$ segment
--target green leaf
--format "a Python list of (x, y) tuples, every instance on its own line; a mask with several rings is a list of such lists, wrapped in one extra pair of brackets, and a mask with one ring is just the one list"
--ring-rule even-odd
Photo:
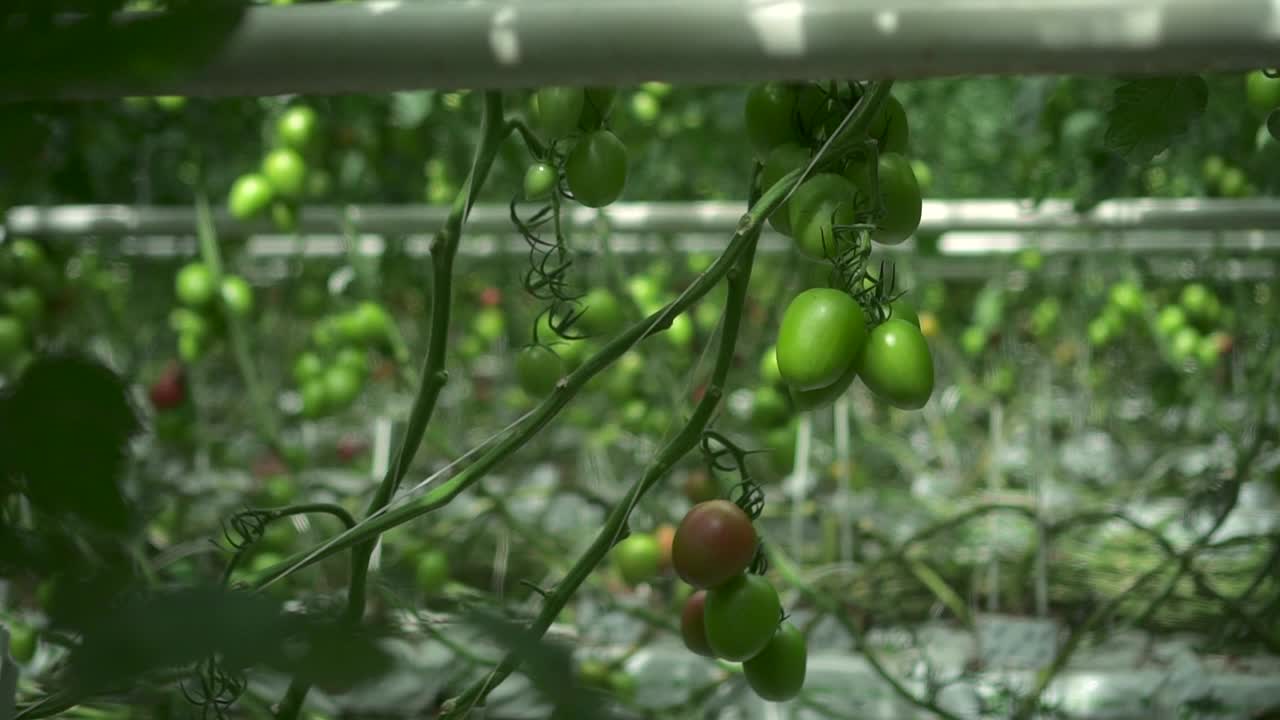
[(1108, 125), (1105, 136), (1105, 146), (1135, 164), (1146, 163), (1166, 148), (1179, 136), (1187, 131), (1191, 123), (1203, 113), (1207, 106), (1208, 88), (1204, 80), (1198, 76), (1141, 79), (1127, 82), (1116, 89), (1113, 104), (1107, 115)]

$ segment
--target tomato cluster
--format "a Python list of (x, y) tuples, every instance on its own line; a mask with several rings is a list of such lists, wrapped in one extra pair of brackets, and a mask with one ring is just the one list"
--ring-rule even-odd
[[(794, 239), (802, 252), (817, 259), (836, 258), (850, 242), (843, 229), (856, 223), (872, 224), (871, 239), (892, 246), (906, 240), (919, 226), (921, 211), (920, 188), (911, 162), (905, 157), (910, 129), (902, 105), (890, 96), (872, 120), (867, 132), (869, 144), (825, 160), (768, 219), (775, 230)], [(768, 83), (751, 88), (746, 101), (746, 130), (754, 152), (762, 164), (761, 187), (768, 188), (790, 172), (808, 166), (817, 148), (829, 140), (862, 92), (857, 85), (790, 84)]]
[(1223, 329), (1231, 322), (1217, 296), (1206, 286), (1200, 283), (1189, 283), (1182, 288), (1177, 298), (1161, 304), (1150, 302), (1136, 282), (1124, 281), (1112, 285), (1108, 293), (1108, 300), (1099, 314), (1088, 325), (1088, 339), (1093, 346), (1101, 348), (1126, 335), (1132, 323), (1149, 323), (1153, 334), (1166, 359), (1177, 368), (1207, 370), (1216, 367), (1222, 354), (1231, 349), (1231, 335)]
[(294, 105), (283, 112), (277, 121), (275, 129), (275, 146), (264, 156), (257, 172), (243, 174), (234, 181), (227, 197), (227, 209), (234, 218), (246, 220), (269, 214), (278, 229), (286, 232), (295, 228), (300, 200), (311, 191), (315, 178), (309, 178), (307, 156), (314, 151), (318, 140), (318, 115), (312, 108), (302, 105)]
[[(903, 242), (918, 228), (921, 214), (921, 192), (911, 162), (904, 156), (910, 132), (902, 105), (890, 96), (871, 120), (865, 143), (819, 164), (769, 220), (774, 229), (793, 238), (804, 255), (834, 261), (851, 288), (812, 288), (795, 297), (784, 312), (773, 356), (778, 380), (790, 390), (790, 404), (803, 411), (831, 404), (858, 378), (880, 399), (900, 409), (919, 409), (930, 399), (934, 382), (933, 360), (914, 310), (863, 268), (869, 249), (854, 231), (864, 230), (875, 243), (893, 245)], [(768, 188), (792, 171), (809, 166), (818, 147), (828, 142), (863, 91), (859, 86), (766, 83), (751, 89), (746, 102), (746, 133), (762, 166), (761, 185)], [(753, 419), (759, 427), (776, 427), (788, 415), (785, 401), (767, 386), (757, 391)]]
[[(534, 123), (551, 145), (548, 158), (539, 159), (526, 170), (524, 181), (524, 198), (530, 201), (546, 200), (559, 190), (558, 177), (562, 170), (568, 192), (581, 204), (594, 208), (606, 206), (619, 199), (626, 185), (628, 156), (626, 145), (607, 127), (607, 119), (614, 102), (615, 90), (607, 88), (547, 87), (537, 91), (533, 98)], [(560, 145), (568, 145), (567, 155), (560, 155)]]
[(742, 663), (749, 685), (761, 698), (783, 702), (796, 696), (803, 688), (807, 655), (804, 636), (790, 624), (782, 621), (782, 606), (777, 592), (766, 578), (749, 572), (758, 551), (758, 538), (750, 516), (741, 507), (727, 500), (715, 499), (694, 505), (675, 530), (671, 547), (671, 566), (682, 580), (697, 589), (685, 602), (681, 615), (681, 633), (687, 649), (697, 654)]
[(351, 405), (359, 395), (371, 373), (369, 354), (371, 350), (385, 349), (394, 331), (393, 321), (382, 306), (372, 301), (364, 301), (349, 310), (321, 317), (313, 327), (310, 336), (310, 347), (295, 359), (292, 373), (301, 397), (301, 412), (304, 417), (314, 418), (338, 412)]
[(253, 289), (245, 279), (236, 275), (226, 274), (218, 278), (209, 266), (202, 262), (191, 262), (178, 270), (174, 283), (175, 294), (180, 304), (169, 315), (170, 328), (177, 334), (179, 355), (187, 363), (199, 360), (225, 330), (225, 323), (228, 318), (247, 318), (252, 312), (254, 305)]
[(0, 280), (4, 280), (0, 298), (0, 370), (16, 361), (31, 348), (37, 331), (45, 321), (49, 303), (54, 297), (59, 279), (52, 263), (41, 245), (28, 238), (17, 238), (0, 248)]

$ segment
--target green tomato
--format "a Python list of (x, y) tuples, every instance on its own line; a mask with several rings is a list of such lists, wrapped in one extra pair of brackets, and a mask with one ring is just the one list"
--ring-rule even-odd
[(964, 330), (961, 336), (961, 346), (966, 355), (973, 357), (977, 356), (985, 349), (988, 339), (987, 333), (980, 326), (970, 326)]
[(594, 131), (600, 128), (610, 113), (616, 96), (616, 89), (611, 87), (596, 87), (585, 89), (583, 108), (578, 123), (579, 129), (589, 132)]
[(1198, 283), (1192, 283), (1185, 286), (1180, 295), (1180, 304), (1189, 316), (1196, 319), (1206, 319), (1210, 313), (1210, 308), (1214, 297), (1205, 285)]
[[(285, 505), (291, 503), (297, 495), (297, 487), (291, 478), (286, 475), (274, 475), (267, 480), (265, 487), (267, 499), (271, 505)], [(277, 524), (270, 527), (282, 527)]]
[(922, 408), (928, 401), (934, 388), (934, 365), (927, 342), (919, 328), (901, 319), (890, 319), (873, 329), (867, 338), (860, 362), (859, 377), (876, 396), (897, 408), (912, 410)]
[(611, 204), (621, 196), (626, 183), (628, 158), (626, 146), (609, 130), (598, 130), (580, 139), (569, 154), (565, 164), (565, 173), (567, 185), (577, 201), (587, 207), (598, 208)]
[(662, 291), (661, 285), (656, 278), (648, 274), (640, 274), (632, 277), (628, 280), (627, 289), (633, 300), (640, 308), (647, 308), (658, 304)]
[(1105, 317), (1099, 316), (1091, 320), (1087, 327), (1087, 334), (1089, 342), (1094, 347), (1102, 347), (1109, 343), (1112, 338), (1112, 326)]
[(913, 303), (912, 303), (904, 296), (892, 302), (890, 306), (890, 318), (895, 318), (903, 320), (910, 323), (919, 329), (921, 327), (918, 313)]
[(1039, 302), (1032, 311), (1030, 322), (1032, 333), (1038, 337), (1046, 337), (1057, 324), (1061, 314), (1061, 306), (1057, 298), (1050, 297)]
[(281, 555), (269, 551), (256, 554), (250, 564), (250, 571), (253, 573), (263, 573), (276, 565), (281, 563), (284, 559)]
[(828, 406), (845, 393), (858, 376), (859, 367), (857, 361), (849, 366), (843, 375), (831, 384), (811, 390), (799, 390), (795, 388), (790, 388), (790, 395), (793, 405), (800, 411), (809, 411)]
[(760, 653), (744, 662), (743, 670), (749, 685), (756, 694), (763, 699), (774, 702), (784, 702), (797, 697), (803, 688), (807, 667), (807, 645), (805, 637), (793, 624), (787, 622), (782, 624)]
[(656, 121), (661, 110), (661, 104), (658, 98), (646, 91), (639, 91), (631, 95), (629, 103), (629, 109), (633, 118), (642, 125), (651, 125)]
[(1280, 106), (1280, 78), (1269, 77), (1261, 70), (1256, 70), (1246, 75), (1246, 95), (1250, 107), (1260, 114), (1265, 114)]
[(799, 390), (813, 390), (829, 386), (846, 374), (848, 368), (856, 364), (867, 337), (866, 322), (861, 308), (853, 298), (843, 291), (821, 288), (806, 290), (791, 301), (784, 313), (778, 334), (776, 355), (778, 368), (782, 378), (790, 387)]
[(777, 592), (767, 580), (757, 575), (740, 575), (719, 586), (708, 591), (704, 612), (704, 619), (708, 644), (717, 657), (734, 662), (747, 660), (757, 655), (769, 644), (779, 625), (781, 605)]
[(1109, 295), (1111, 305), (1125, 315), (1136, 316), (1141, 314), (1144, 306), (1144, 301), (1141, 289), (1131, 282), (1121, 282), (1112, 286)]
[(625, 322), (622, 308), (616, 297), (608, 289), (596, 288), (588, 292), (581, 300), (581, 314), (578, 321), (582, 329), (592, 336), (606, 337), (611, 336), (620, 330)]
[(325, 389), (326, 403), (331, 409), (340, 409), (349, 406), (358, 396), (362, 388), (363, 381), (358, 373), (346, 366), (335, 364), (326, 369), (323, 380)]
[(16, 238), (9, 244), (8, 251), (13, 262), (15, 271), (23, 278), (30, 279), (44, 273), (48, 268), (48, 260), (42, 247), (30, 238)]
[(429, 550), (424, 552), (419, 556), (415, 569), (415, 577), (419, 589), (428, 594), (439, 594), (443, 587), (450, 577), (450, 566), (447, 555), (439, 550)]
[(231, 315), (242, 318), (249, 316), (253, 309), (253, 291), (249, 284), (241, 277), (234, 275), (227, 275), (223, 277), (220, 289), (220, 293), (223, 304)]
[(698, 305), (694, 311), (694, 316), (695, 326), (704, 333), (711, 333), (719, 323), (723, 312), (723, 307), (716, 302), (709, 300)]
[(530, 165), (526, 171), (523, 182), (523, 188), (524, 196), (527, 201), (545, 200), (550, 198), (558, 180), (556, 170), (548, 164), (539, 162)]
[(207, 265), (200, 263), (190, 263), (181, 268), (175, 277), (175, 292), (179, 301), (185, 305), (193, 307), (203, 307), (208, 305), (213, 299), (216, 293), (216, 286), (212, 272)]
[(1200, 367), (1204, 369), (1211, 369), (1217, 366), (1221, 354), (1220, 347), (1220, 339), (1216, 334), (1204, 336), (1199, 342), (1196, 349), (1196, 358)]
[(1044, 261), (1043, 255), (1038, 249), (1032, 248), (1028, 248), (1019, 252), (1017, 258), (1017, 263), (1024, 271), (1032, 273), (1040, 271), (1043, 267)]
[(891, 153), (902, 154), (906, 152), (909, 142), (909, 126), (904, 108), (896, 98), (890, 96), (872, 121), (868, 133), (869, 137), (877, 141), (880, 154)]
[(683, 313), (672, 318), (670, 326), (665, 333), (669, 342), (679, 348), (687, 348), (692, 344), (694, 337), (694, 325), (692, 320), (687, 313)]
[(1247, 196), (1250, 192), (1248, 180), (1243, 170), (1236, 167), (1228, 167), (1222, 174), (1218, 184), (1220, 194), (1225, 197), (1231, 198)]
[(564, 365), (561, 359), (553, 350), (543, 345), (531, 345), (522, 349), (517, 355), (515, 361), (515, 368), (518, 384), (531, 397), (539, 398), (549, 394), (556, 386), (564, 372)]
[(310, 107), (298, 105), (289, 108), (278, 119), (276, 127), (276, 135), (279, 142), (285, 147), (298, 152), (306, 152), (317, 139), (318, 126), (319, 122), (316, 112)]
[(820, 259), (837, 255), (842, 248), (837, 244), (833, 229), (834, 225), (847, 225), (853, 223), (856, 216), (855, 199), (856, 187), (844, 177), (831, 173), (819, 173), (808, 178), (798, 187), (789, 200), (789, 222), (792, 235), (801, 251), (811, 257)]
[(616, 670), (608, 674), (608, 679), (609, 689), (617, 696), (629, 701), (634, 699), (636, 692), (636, 681), (632, 675), (622, 670)]
[(191, 334), (203, 338), (209, 334), (210, 329), (208, 320), (198, 312), (185, 307), (176, 307), (170, 313), (168, 317), (169, 326), (174, 332)]
[[(610, 673), (608, 666), (604, 663), (596, 660), (585, 660), (577, 667), (577, 676), (580, 683), (585, 687), (603, 690), (608, 689), (610, 685), (609, 677)], [(559, 718), (552, 718), (552, 720), (559, 720)]]
[(340, 349), (334, 359), (334, 363), (350, 370), (363, 379), (368, 375), (370, 369), (367, 352), (365, 350), (352, 347), (345, 347)]
[[(806, 166), (811, 158), (807, 149), (795, 143), (787, 142), (774, 147), (768, 154), (764, 162), (760, 177), (761, 189), (766, 190), (773, 186), (789, 173)], [(791, 236), (791, 226), (789, 213), (790, 199), (777, 208), (769, 218), (770, 225), (778, 232), (787, 236)]]
[(930, 166), (920, 160), (913, 160), (911, 163), (913, 173), (917, 179), (920, 188), (922, 192), (926, 192), (930, 190), (933, 184), (933, 174)]
[(555, 140), (566, 136), (577, 129), (585, 102), (585, 94), (582, 88), (568, 87), (546, 87), (538, 90), (534, 97), (534, 104), (536, 123), (546, 134), (549, 139)]
[(1156, 330), (1159, 335), (1166, 338), (1171, 338), (1177, 331), (1186, 326), (1188, 321), (1184, 310), (1179, 305), (1167, 305), (1158, 313), (1156, 321)]
[(13, 623), (8, 626), (9, 636), (9, 655), (19, 664), (29, 663), (34, 657), (38, 643), (38, 637), (35, 629), (27, 625), (18, 623)]
[(642, 386), (643, 371), (645, 363), (642, 356), (636, 351), (632, 350), (627, 352), (607, 370), (603, 377), (604, 390), (609, 399), (617, 403), (623, 402), (633, 397)]
[[(877, 228), (872, 234), (872, 239), (882, 244), (895, 245), (902, 243), (918, 229), (921, 218), (922, 204), (920, 190), (909, 161), (902, 155), (895, 153), (880, 153), (878, 161), (877, 182), (885, 214), (876, 222)], [(856, 186), (861, 206), (869, 211), (875, 208), (871, 174), (866, 163), (854, 163), (846, 170), (845, 175)]]
[(261, 170), (262, 175), (270, 185), (276, 197), (297, 198), (301, 196), (306, 188), (307, 166), (301, 155), (294, 150), (283, 148), (271, 151), (263, 160)]
[(330, 406), (326, 377), (322, 374), (320, 377), (314, 378), (302, 383), (300, 388), (301, 402), (301, 413), (305, 417), (314, 419), (323, 415), (329, 410)]
[(611, 552), (613, 562), (623, 580), (629, 585), (634, 586), (656, 578), (660, 572), (661, 551), (657, 540), (652, 534), (635, 533), (615, 545)]
[(393, 326), (393, 321), (383, 306), (373, 301), (362, 301), (351, 312), (351, 320), (352, 328), (356, 340), (369, 345), (375, 344), (387, 338)]
[(44, 309), (44, 301), (40, 294), (35, 288), (27, 286), (10, 289), (4, 292), (4, 303), (7, 307), (10, 314), (24, 322), (29, 327), (36, 325), (41, 319)]
[(754, 426), (761, 429), (766, 429), (778, 426), (786, 421), (790, 414), (787, 397), (772, 385), (764, 385), (754, 391), (751, 409), (751, 421)]
[(278, 201), (274, 201), (271, 206), (270, 215), (273, 226), (279, 231), (283, 233), (288, 233), (296, 231), (298, 218), (298, 210), (296, 205), (290, 202)]
[(1225, 162), (1221, 156), (1215, 155), (1211, 155), (1204, 160), (1202, 164), (1202, 178), (1207, 184), (1216, 185), (1220, 182), (1222, 176), (1226, 168)]
[(8, 315), (0, 315), (0, 361), (8, 361), (19, 356), (25, 350), (26, 340), (26, 334), (23, 324), (18, 319)]
[(204, 348), (204, 336), (191, 332), (183, 331), (178, 334), (178, 352), (181, 359), (187, 363), (192, 363), (198, 360), (203, 354)]
[(648, 405), (642, 399), (631, 399), (624, 403), (621, 410), (621, 425), (630, 432), (637, 433), (642, 432), (646, 427), (646, 422), (649, 411)]
[(759, 375), (762, 382), (769, 385), (778, 385), (783, 383), (782, 376), (777, 363), (776, 345), (771, 345), (766, 349), (761, 358), (759, 368)]
[(1196, 359), (1201, 339), (1199, 332), (1190, 326), (1183, 326), (1173, 336), (1170, 343), (1170, 353), (1175, 362), (1184, 364)]
[(228, 210), (233, 217), (242, 220), (250, 219), (267, 211), (271, 205), (274, 197), (271, 183), (264, 176), (257, 174), (247, 174), (241, 176), (233, 183), (228, 199)]
[(770, 82), (754, 86), (749, 90), (745, 105), (745, 124), (747, 136), (757, 158), (763, 162), (775, 147), (788, 142), (799, 143), (803, 141), (798, 115), (799, 92), (794, 86), (776, 82)]
[(505, 330), (505, 319), (501, 311), (495, 307), (488, 307), (479, 310), (473, 318), (472, 327), (473, 332), (485, 342), (492, 343), (502, 336)]
[(1280, 141), (1280, 109), (1272, 111), (1268, 116), (1265, 124), (1268, 132), (1273, 141)]
[(319, 356), (311, 352), (303, 352), (295, 361), (292, 370), (292, 375), (296, 383), (301, 387), (309, 382), (320, 378), (324, 372), (324, 365)]

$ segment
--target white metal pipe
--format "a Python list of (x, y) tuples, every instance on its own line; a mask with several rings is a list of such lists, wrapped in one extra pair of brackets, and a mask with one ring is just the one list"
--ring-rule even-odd
[[(1252, 231), (1280, 230), (1280, 202), (1272, 198), (1228, 199), (1143, 199), (1109, 199), (1087, 213), (1075, 213), (1071, 202), (1050, 200), (1034, 206), (1016, 199), (924, 201), (920, 233), (981, 232), (994, 239), (998, 233), (1053, 232), (1062, 233), (1155, 230)], [(113, 205), (65, 205), (48, 207), (16, 206), (5, 215), (5, 228), (10, 235), (84, 236), (183, 235), (194, 231), (194, 211), (186, 207)], [(744, 212), (744, 202), (619, 202), (601, 210), (575, 206), (561, 216), (568, 229), (593, 229), (602, 218), (614, 233), (732, 233)], [(442, 206), (410, 205), (367, 205), (343, 207), (307, 206), (301, 213), (298, 230), (304, 233), (339, 233), (344, 212), (359, 232), (377, 234), (414, 234), (434, 232), (445, 221), (449, 208)], [(507, 233), (513, 231), (508, 206), (489, 204), (474, 207), (466, 225), (470, 233)], [(214, 219), (220, 232), (241, 235), (276, 233), (266, 221), (249, 223), (234, 220), (224, 211), (217, 211)]]
[(771, 79), (920, 77), (983, 74), (1189, 72), (1248, 69), (1272, 65), (1280, 55), (1280, 8), (1274, 0), (583, 0), (484, 0), (469, 2), (375, 1), (350, 4), (327, 3), (251, 8), (204, 68), (171, 80), (88, 77), (55, 87), (0, 83), (0, 97), (102, 97), (134, 94), (255, 95), (298, 93), (382, 92), (422, 88), (515, 88), (557, 84), (618, 85), (654, 80), (691, 84), (732, 83)]

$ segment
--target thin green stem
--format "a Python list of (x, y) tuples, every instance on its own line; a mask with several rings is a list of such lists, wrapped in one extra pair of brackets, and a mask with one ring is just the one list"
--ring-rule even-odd
[(856, 649), (861, 653), (876, 674), (902, 699), (915, 706), (934, 713), (945, 720), (962, 720), (959, 716), (949, 712), (929, 699), (919, 697), (899, 681), (881, 662), (879, 658), (869, 647), (863, 629), (849, 617), (842, 606), (827, 594), (820, 592), (802, 578), (795, 564), (773, 543), (765, 542), (765, 546), (771, 568), (776, 569), (785, 583), (798, 591), (807, 599), (834, 617), (853, 637)]
[[(726, 307), (718, 354), (707, 390), (683, 429), (668, 442), (643, 476), (630, 489), (627, 494), (613, 509), (592, 543), (543, 603), (540, 613), (529, 629), (531, 636), (541, 638), (578, 588), (594, 570), (623, 535), (631, 511), (647, 491), (668, 474), (678, 461), (697, 445), (705, 428), (718, 407), (732, 363), (759, 232), (757, 224), (746, 236), (746, 247), (737, 267), (729, 276), (729, 300)], [(442, 719), (465, 717), (473, 708), (483, 704), (488, 694), (505, 680), (521, 663), (516, 653), (510, 653), (493, 671), (446, 704)]]
[[(433, 239), (431, 246), (433, 278), (432, 320), (420, 385), (407, 425), (388, 470), (368, 506), (367, 515), (378, 513), (386, 507), (409, 468), (432, 416), (440, 393), (448, 380), (445, 364), (453, 294), (452, 279), (454, 261), (461, 239), (463, 225), (510, 129), (504, 120), (501, 91), (487, 91), (484, 95), (484, 110), (481, 126), (481, 135), (468, 176), (456, 198), (443, 228)], [(369, 563), (378, 536), (375, 534), (355, 547), (352, 554), (351, 577), (344, 616), (345, 622), (358, 623), (364, 614)], [(279, 720), (291, 720), (297, 717), (309, 687), (296, 677), (291, 683), (276, 715)]]
[[(223, 303), (219, 292), (217, 302), (225, 320), (230, 344), (237, 367), (248, 393), (251, 410), (256, 424), (261, 435), (278, 457), (287, 463), (289, 458), (281, 442), (275, 417), (257, 371), (252, 354), (248, 331), (242, 319)], [(220, 249), (207, 195), (202, 186), (198, 184), (195, 189), (195, 204), (197, 233), (201, 258), (210, 271), (216, 287), (221, 287), (223, 271)]]

